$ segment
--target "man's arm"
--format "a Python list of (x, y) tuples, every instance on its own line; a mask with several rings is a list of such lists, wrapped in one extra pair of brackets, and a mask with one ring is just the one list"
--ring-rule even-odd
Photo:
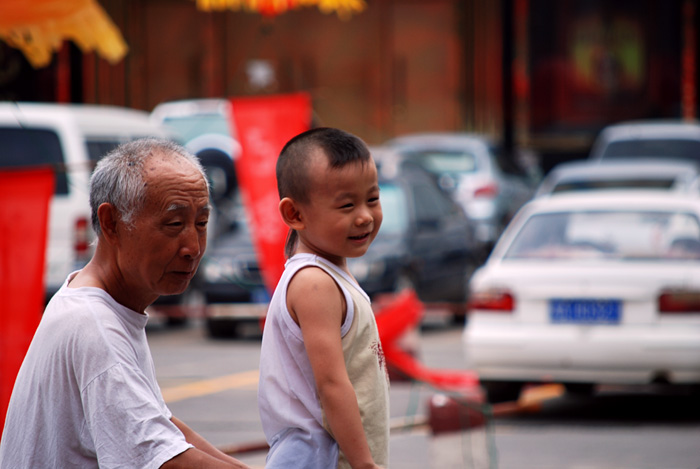
[(355, 469), (366, 468), (375, 469), (379, 467), (373, 461), (363, 428), (355, 392), (346, 371), (342, 347), (341, 327), (344, 313), (344, 301), (341, 291), (333, 279), (323, 270), (316, 268), (307, 268), (298, 272), (290, 282), (287, 293), (288, 306), (300, 325), (321, 402), (334, 437), (351, 465)]
[(220, 469), (250, 469), (248, 466), (222, 452), (215, 447), (183, 422), (175, 417), (171, 417), (171, 421), (178, 427), (185, 437), (186, 441), (194, 446), (168, 461), (161, 466), (162, 469), (177, 469), (181, 468), (196, 469), (203, 468)]

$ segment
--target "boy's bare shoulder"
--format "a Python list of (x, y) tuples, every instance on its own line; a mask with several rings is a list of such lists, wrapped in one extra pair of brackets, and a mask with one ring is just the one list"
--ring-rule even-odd
[(338, 286), (334, 278), (326, 271), (322, 268), (317, 266), (306, 266), (297, 271), (290, 281), (288, 289), (298, 291), (306, 291), (310, 292), (315, 291), (319, 291), (338, 290)]
[[(344, 309), (345, 301), (340, 287), (329, 273), (319, 267), (309, 266), (299, 270), (289, 282), (287, 292), (287, 305), (290, 314), (296, 323), (301, 325), (302, 317), (312, 319), (306, 324), (313, 324), (319, 326), (324, 323), (317, 318), (330, 318), (337, 317), (339, 324), (346, 318)], [(335, 326), (334, 322), (328, 324)], [(328, 314), (334, 312), (338, 314)]]

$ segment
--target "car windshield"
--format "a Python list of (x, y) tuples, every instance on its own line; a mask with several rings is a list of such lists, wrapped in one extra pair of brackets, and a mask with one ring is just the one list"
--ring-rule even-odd
[(700, 222), (693, 213), (632, 210), (629, 211), (597, 211), (565, 212), (538, 214), (531, 217), (520, 230), (507, 250), (504, 259), (575, 259), (596, 258), (659, 260), (663, 259), (700, 260)]
[(657, 157), (661, 156), (665, 157), (692, 161), (696, 162), (700, 161), (700, 141), (685, 139), (635, 139), (633, 140), (619, 141), (610, 143), (606, 148), (603, 155), (604, 159), (639, 157)]
[(418, 163), (430, 172), (437, 174), (456, 174), (471, 173), (477, 171), (477, 163), (475, 155), (471, 152), (460, 150), (425, 150), (421, 151), (412, 151), (404, 153), (408, 158)]
[(230, 131), (228, 121), (225, 117), (219, 114), (201, 114), (193, 116), (167, 117), (163, 122), (176, 131), (179, 136), (186, 142), (204, 134), (216, 134), (226, 136), (230, 136)]
[(406, 200), (403, 192), (397, 185), (390, 183), (383, 182), (379, 184), (380, 190), (380, 198), (383, 215), (383, 221), (378, 235), (379, 237), (392, 236), (405, 232), (408, 225)]

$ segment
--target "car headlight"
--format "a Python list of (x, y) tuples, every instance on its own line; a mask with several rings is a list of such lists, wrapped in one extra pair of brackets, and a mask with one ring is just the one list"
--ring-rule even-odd
[(360, 258), (352, 260), (354, 261), (349, 264), (349, 269), (352, 274), (359, 283), (382, 276), (385, 271), (385, 262), (381, 260), (369, 261)]

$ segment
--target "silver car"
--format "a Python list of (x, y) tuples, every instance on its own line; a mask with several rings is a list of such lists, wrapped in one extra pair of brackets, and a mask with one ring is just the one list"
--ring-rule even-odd
[(693, 121), (667, 119), (669, 120), (643, 120), (623, 122), (605, 127), (600, 133), (593, 144), (589, 158), (593, 160), (604, 160), (624, 158), (641, 158), (656, 157), (687, 160), (700, 163), (700, 123)]
[(402, 136), (389, 141), (386, 145), (405, 158), (415, 162), (435, 175), (441, 188), (449, 192), (456, 202), (460, 204), (469, 218), (476, 223), (476, 236), (479, 242), (489, 247), (497, 240), (506, 225), (520, 207), (533, 197), (536, 186), (536, 176), (528, 173), (517, 164), (506, 158), (495, 143), (485, 136), (477, 134), (452, 132), (453, 133), (421, 133)]
[(700, 195), (700, 166), (688, 161), (656, 159), (638, 159), (630, 158), (596, 161), (586, 160), (567, 162), (559, 164), (550, 171), (538, 187), (535, 197), (540, 197), (563, 192), (577, 192), (608, 189), (624, 190), (629, 189), (647, 189), (684, 192), (689, 194)]

